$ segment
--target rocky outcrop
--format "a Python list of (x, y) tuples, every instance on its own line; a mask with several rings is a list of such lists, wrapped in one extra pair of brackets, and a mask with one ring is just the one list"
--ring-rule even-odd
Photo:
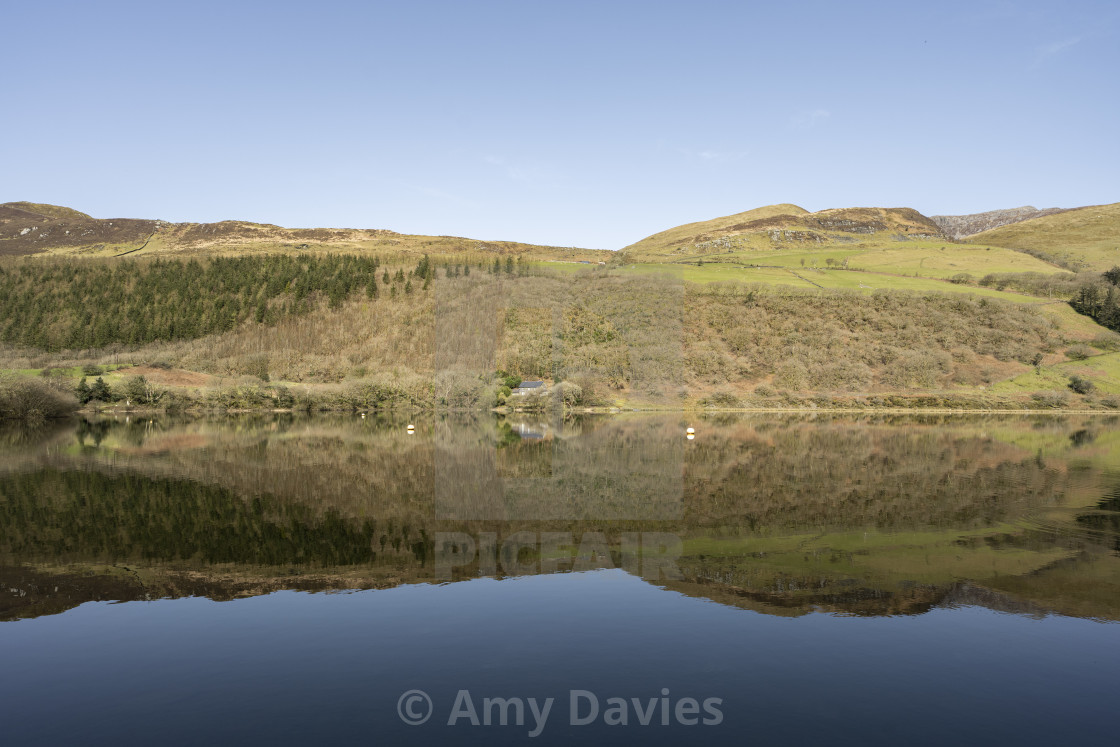
[(954, 239), (961, 239), (991, 229), (1055, 213), (1064, 212), (1065, 209), (1057, 208), (1038, 209), (1032, 206), (1024, 206), (1017, 208), (954, 216), (931, 216), (932, 220), (938, 225), (944, 234)]

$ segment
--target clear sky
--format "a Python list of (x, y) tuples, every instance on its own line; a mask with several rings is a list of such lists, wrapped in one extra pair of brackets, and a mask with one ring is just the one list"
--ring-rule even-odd
[(972, 212), (1023, 205), (1068, 207), (1120, 201), (1120, 3), (1114, 2), (661, 2), (423, 2), (37, 2), (5, 2), (0, 27), (3, 103), (0, 107), (0, 199), (60, 203), (100, 217), (144, 217), (176, 221), (253, 220), (291, 226), (344, 226), (615, 249), (670, 226), (790, 201), (810, 210), (850, 206), (910, 206), (927, 214)]

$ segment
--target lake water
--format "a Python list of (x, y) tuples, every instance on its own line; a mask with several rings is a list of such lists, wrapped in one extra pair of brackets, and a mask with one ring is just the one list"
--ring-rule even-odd
[(0, 744), (420, 744), (531, 743), (1116, 744), (1115, 700), (1120, 688), (1120, 424), (1112, 417), (818, 415), (634, 416), (516, 419), (460, 415), (402, 420), (394, 418), (255, 416), (201, 419), (121, 418), (0, 432)]

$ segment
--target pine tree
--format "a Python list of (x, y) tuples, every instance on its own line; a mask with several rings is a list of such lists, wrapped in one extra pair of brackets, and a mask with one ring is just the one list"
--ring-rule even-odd
[(90, 399), (108, 403), (112, 399), (110, 390), (107, 384), (104, 382), (103, 378), (99, 376), (90, 389)]
[(426, 253), (418, 263), (415, 272), (416, 275), (422, 279), (426, 279), (431, 271), (430, 257)]
[(80, 381), (75, 390), (75, 393), (80, 404), (87, 404), (90, 400), (92, 395), (85, 376), (83, 376)]

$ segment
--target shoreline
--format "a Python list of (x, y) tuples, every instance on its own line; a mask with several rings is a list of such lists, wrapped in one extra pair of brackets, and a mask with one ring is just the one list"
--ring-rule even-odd
[[(634, 407), (590, 407), (564, 408), (559, 411), (565, 414), (608, 415), (641, 414), (683, 414), (696, 415), (734, 413), (793, 414), (817, 413), (842, 414), (877, 413), (894, 414), (987, 414), (1012, 415), (1016, 414), (1037, 415), (1053, 414), (1068, 415), (1120, 415), (1120, 410), (1104, 408), (1095, 409), (1083, 408), (1013, 408), (877, 407), (746, 407), (742, 408)], [(171, 409), (156, 407), (92, 408), (85, 407), (76, 411), (71, 415), (235, 415), (259, 413), (278, 414), (350, 414), (355, 415), (457, 413), (489, 413), (497, 415), (549, 415), (558, 412), (553, 409), (449, 408), (408, 407), (378, 409), (322, 408), (311, 409), (295, 408), (232, 408), (188, 407)]]

